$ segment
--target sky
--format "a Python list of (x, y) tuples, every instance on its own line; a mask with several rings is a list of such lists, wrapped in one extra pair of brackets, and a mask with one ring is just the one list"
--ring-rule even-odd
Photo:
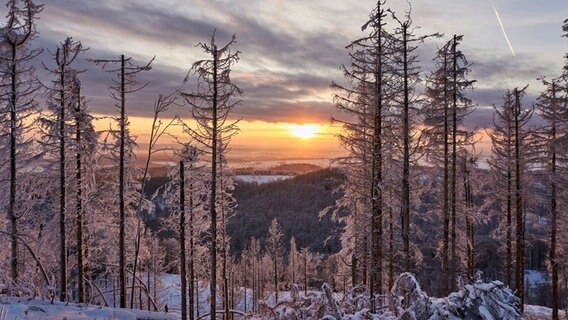
[[(108, 86), (113, 77), (85, 60), (89, 59), (116, 58), (121, 54), (133, 57), (141, 65), (156, 56), (152, 70), (142, 76), (141, 81), (151, 81), (145, 89), (129, 97), (127, 112), (131, 117), (132, 131), (143, 145), (148, 132), (153, 103), (159, 94), (167, 94), (180, 86), (192, 63), (206, 57), (195, 44), (208, 41), (215, 29), (218, 43), (227, 42), (234, 33), (238, 41), (235, 48), (242, 52), (240, 62), (233, 68), (232, 79), (243, 91), (243, 104), (234, 110), (233, 116), (240, 119), (241, 133), (233, 139), (229, 158), (235, 161), (329, 159), (345, 154), (336, 138), (340, 128), (330, 126), (330, 117), (341, 117), (333, 107), (330, 87), (331, 81), (342, 81), (341, 65), (350, 63), (344, 46), (362, 35), (361, 28), (376, 2), (367, 0), (137, 0), (45, 0), (45, 8), (38, 23), (39, 36), (33, 43), (54, 53), (57, 44), (69, 36), (91, 48), (82, 58), (81, 67), (87, 70), (83, 75), (83, 92), (88, 98), (91, 111), (99, 115), (116, 114), (117, 110), (109, 96)], [(464, 35), (462, 49), (472, 64), (470, 78), (477, 80), (475, 90), (469, 94), (478, 108), (467, 121), (465, 126), (481, 128), (490, 127), (492, 123), (491, 105), (500, 103), (504, 91), (529, 84), (528, 105), (532, 102), (542, 88), (535, 78), (559, 75), (568, 43), (561, 35), (561, 24), (568, 16), (568, 2), (564, 0), (493, 0), (516, 55), (513, 55), (489, 0), (414, 0), (412, 4), (412, 15), (417, 34), (444, 33), (443, 39), (427, 41), (419, 50), (424, 73), (431, 71), (435, 49), (455, 33)], [(400, 14), (409, 9), (408, 1), (389, 0), (387, 5)], [(177, 107), (170, 112), (189, 118), (190, 112), (187, 108)], [(101, 120), (97, 125), (102, 128), (107, 125)], [(41, 58), (47, 62), (47, 50)], [(312, 124), (307, 127), (297, 127), (303, 124)]]

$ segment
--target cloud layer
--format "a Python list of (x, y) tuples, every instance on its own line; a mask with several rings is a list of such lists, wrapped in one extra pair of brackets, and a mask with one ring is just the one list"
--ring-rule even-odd
[[(341, 80), (340, 66), (349, 62), (344, 47), (352, 40), (361, 35), (359, 28), (372, 8), (373, 1), (351, 4), (345, 1), (255, 0), (193, 0), (189, 1), (171, 0), (154, 1), (148, 0), (73, 0), (48, 0), (39, 23), (40, 37), (35, 44), (52, 50), (68, 35), (92, 48), (84, 58), (113, 58), (125, 53), (143, 63), (156, 54), (154, 69), (141, 77), (142, 81), (151, 81), (149, 87), (131, 98), (129, 113), (138, 116), (149, 115), (154, 100), (159, 93), (167, 93), (178, 87), (193, 62), (204, 56), (195, 45), (200, 41), (208, 41), (215, 29), (219, 42), (228, 41), (234, 32), (238, 35), (237, 49), (243, 52), (241, 62), (235, 67), (233, 76), (244, 92), (244, 103), (236, 112), (236, 117), (271, 122), (328, 122), (332, 114), (337, 116), (331, 102), (330, 82)], [(533, 100), (540, 89), (535, 79), (539, 76), (558, 74), (566, 44), (560, 37), (560, 24), (563, 19), (560, 1), (546, 0), (536, 6), (527, 0), (520, 4), (496, 1), (518, 56), (512, 59), (489, 3), (468, 1), (433, 0), (413, 2), (414, 23), (421, 26), (417, 33), (443, 32), (449, 35), (455, 32), (465, 34), (463, 49), (473, 64), (471, 77), (477, 80), (477, 89), (472, 94), (473, 101), (483, 107), (499, 103), (504, 90), (531, 84), (529, 99)], [(94, 112), (106, 114), (116, 112), (108, 95), (108, 85), (113, 76), (83, 60), (82, 67), (88, 70), (84, 75), (85, 93), (91, 99), (91, 107)], [(431, 70), (434, 49), (442, 43), (443, 39), (426, 43), (420, 50), (424, 73)], [(472, 116), (472, 126), (486, 126), (491, 123), (491, 115), (485, 107)], [(390, 5), (400, 13), (408, 9), (405, 1), (390, 1)], [(47, 52), (41, 59), (48, 59)]]

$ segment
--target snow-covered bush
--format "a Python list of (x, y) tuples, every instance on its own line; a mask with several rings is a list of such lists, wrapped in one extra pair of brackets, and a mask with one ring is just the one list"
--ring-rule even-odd
[(446, 298), (440, 299), (434, 303), (434, 313), (431, 319), (470, 319), (491, 320), (495, 319), (506, 320), (511, 320), (522, 319), (519, 311), (516, 306), (520, 300), (512, 293), (513, 292), (500, 281), (495, 281), (488, 283), (477, 282), (466, 286), (459, 291), (451, 294)]
[(427, 294), (422, 291), (419, 284), (411, 273), (403, 273), (397, 279), (387, 299), (388, 303), (377, 307), (375, 314), (370, 311), (370, 299), (364, 292), (357, 294), (359, 288), (355, 288), (351, 293), (344, 296), (334, 294), (332, 290), (327, 284), (323, 284), (321, 293), (310, 292), (307, 296), (300, 295), (297, 286), (292, 290), (291, 294), (274, 305), (273, 300), (259, 302), (265, 312), (256, 319), (291, 320), (301, 319), (350, 320), (450, 320), (464, 319), (475, 320), (517, 320), (522, 319), (516, 306), (520, 301), (503, 283), (496, 281), (489, 283), (478, 281), (474, 284), (466, 285), (459, 291), (451, 294), (445, 298), (429, 298)]
[(431, 302), (427, 294), (422, 291), (419, 284), (415, 278), (411, 273), (402, 273), (397, 279), (391, 291), (390, 298), (390, 308), (393, 313), (401, 319), (408, 320), (429, 319), (432, 313), (431, 308)]

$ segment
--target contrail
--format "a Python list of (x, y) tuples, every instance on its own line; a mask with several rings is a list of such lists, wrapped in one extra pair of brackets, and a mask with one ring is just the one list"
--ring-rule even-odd
[(510, 49), (514, 57), (515, 56), (516, 58), (516, 55), (510, 41), (508, 37), (501, 19), (499, 14), (493, 2), (493, 0), (490, 0), (490, 2), (495, 13), (502, 30), (502, 31)]

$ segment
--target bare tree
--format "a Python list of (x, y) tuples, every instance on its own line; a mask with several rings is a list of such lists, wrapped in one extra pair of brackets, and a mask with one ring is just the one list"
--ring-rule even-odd
[(117, 120), (119, 127), (118, 133), (119, 149), (119, 190), (118, 194), (119, 198), (119, 276), (120, 298), (120, 308), (126, 308), (126, 279), (125, 242), (125, 223), (126, 219), (125, 200), (126, 178), (125, 165), (125, 153), (127, 141), (129, 139), (127, 130), (128, 122), (126, 112), (126, 95), (137, 92), (144, 88), (147, 84), (140, 84), (135, 77), (141, 72), (151, 70), (151, 64), (155, 58), (152, 58), (146, 65), (140, 66), (134, 64), (132, 58), (127, 58), (122, 54), (119, 59), (112, 60), (93, 60), (94, 63), (100, 66), (108, 72), (117, 74), (118, 79), (114, 79), (111, 88), (112, 92), (111, 95), (113, 99), (117, 101), (117, 107), (121, 113)]
[(16, 197), (17, 189), (17, 167), (19, 154), (29, 146), (30, 140), (24, 137), (31, 129), (26, 123), (37, 110), (35, 99), (39, 85), (34, 75), (35, 69), (27, 64), (40, 54), (43, 50), (29, 49), (31, 42), (37, 35), (35, 22), (43, 9), (43, 5), (36, 4), (31, 0), (9, 0), (7, 4), (8, 9), (7, 22), (0, 30), (1, 41), (4, 48), (0, 56), (2, 81), (2, 105), (1, 120), (3, 125), (8, 127), (9, 151), (9, 198), (7, 212), (10, 223), (11, 242), (10, 269), (11, 281), (18, 284), (18, 220), (21, 216), (17, 209)]
[(426, 90), (427, 104), (425, 108), (425, 123), (427, 127), (424, 132), (427, 142), (427, 154), (430, 161), (443, 167), (443, 187), (442, 216), (443, 223), (441, 260), (442, 264), (442, 275), (441, 288), (443, 294), (448, 294), (450, 289), (456, 289), (457, 259), (457, 181), (458, 153), (471, 143), (472, 133), (463, 130), (459, 127), (465, 117), (472, 112), (473, 105), (466, 95), (466, 90), (472, 88), (474, 81), (466, 78), (470, 66), (464, 54), (458, 47), (464, 36), (454, 35), (452, 39), (439, 49), (435, 59), (437, 68), (429, 77)]
[[(49, 115), (40, 119), (43, 126), (47, 129), (46, 134), (47, 141), (44, 145), (48, 146), (48, 151), (54, 151), (59, 167), (59, 237), (60, 251), (59, 260), (60, 282), (60, 301), (67, 301), (67, 233), (66, 229), (67, 201), (67, 183), (66, 179), (68, 174), (66, 168), (68, 164), (67, 154), (70, 143), (71, 127), (67, 125), (73, 118), (73, 107), (76, 102), (74, 98), (75, 92), (76, 76), (81, 72), (72, 68), (79, 54), (85, 51), (80, 42), (73, 41), (72, 38), (68, 38), (58, 46), (53, 56), (56, 65), (53, 69), (45, 65), (45, 69), (54, 77), (47, 89)], [(81, 292), (80, 300), (84, 299)], [(82, 291), (82, 283), (79, 287)]]
[(221, 176), (218, 174), (222, 155), (225, 151), (232, 136), (238, 132), (237, 121), (230, 121), (229, 116), (234, 107), (242, 103), (237, 97), (241, 95), (241, 91), (231, 80), (230, 74), (232, 66), (239, 61), (239, 51), (232, 51), (231, 46), (237, 42), (235, 36), (224, 46), (220, 48), (216, 45), (214, 33), (209, 43), (200, 43), (199, 46), (212, 58), (195, 62), (185, 80), (189, 82), (191, 74), (196, 77), (194, 92), (181, 93), (192, 109), (192, 113), (197, 123), (197, 128), (186, 128), (196, 142), (202, 145), (205, 153), (210, 155), (211, 176), (209, 180), (210, 187), (209, 200), (210, 230), (209, 234), (211, 242), (210, 247), (211, 274), (210, 276), (211, 306), (210, 319), (216, 319), (217, 273), (217, 257), (218, 237), (217, 226), (218, 214), (217, 210), (218, 196), (218, 186)]
[[(158, 147), (158, 144), (164, 135), (168, 135), (168, 131), (173, 124), (178, 120), (176, 116), (168, 122), (163, 122), (162, 115), (167, 112), (170, 106), (176, 103), (177, 91), (175, 91), (168, 95), (159, 95), (154, 104), (152, 123), (146, 156), (146, 160), (142, 177), (138, 201), (136, 209), (136, 214), (140, 216), (143, 210), (149, 206), (145, 197), (145, 188), (147, 179), (149, 176), (149, 169), (152, 157), (157, 153), (169, 150), (167, 147)], [(137, 222), (134, 259), (132, 277), (132, 284), (130, 300), (130, 308), (133, 308), (135, 284), (137, 280), (137, 274), (141, 244), (142, 220), (139, 218)]]
[(539, 140), (542, 144), (541, 159), (545, 172), (545, 178), (548, 182), (550, 189), (550, 200), (549, 204), (550, 218), (550, 244), (549, 259), (551, 275), (552, 289), (551, 295), (552, 299), (552, 320), (559, 320), (559, 290), (558, 285), (559, 279), (558, 268), (559, 262), (557, 256), (557, 240), (559, 213), (558, 207), (559, 201), (563, 206), (562, 197), (558, 197), (559, 189), (565, 188), (568, 181), (566, 177), (568, 166), (568, 158), (565, 152), (562, 152), (562, 141), (567, 139), (568, 121), (568, 87), (562, 78), (548, 80), (542, 77), (542, 81), (546, 88), (541, 94), (538, 99), (537, 104), (541, 116), (546, 122), (545, 126), (539, 130)]
[(382, 293), (383, 287), (382, 275), (383, 247), (383, 211), (384, 203), (383, 190), (385, 186), (383, 174), (385, 147), (385, 134), (387, 125), (386, 116), (390, 92), (389, 81), (392, 76), (387, 65), (391, 45), (388, 40), (390, 36), (385, 30), (386, 16), (385, 1), (377, 1), (376, 7), (371, 13), (367, 22), (363, 25), (362, 30), (368, 34), (364, 37), (354, 41), (347, 47), (350, 51), (351, 64), (349, 68), (343, 67), (344, 76), (350, 82), (350, 86), (343, 86), (336, 83), (332, 84), (332, 88), (337, 92), (334, 97), (337, 108), (346, 113), (354, 116), (356, 122), (341, 122), (345, 128), (346, 134), (341, 138), (343, 143), (351, 153), (350, 157), (351, 161), (361, 166), (359, 171), (368, 182), (359, 183), (368, 187), (368, 193), (370, 216), (370, 248), (371, 264), (369, 287), (373, 312), (375, 307), (374, 302), (375, 293)]
[(85, 99), (81, 94), (81, 83), (76, 77), (74, 80), (74, 92), (73, 97), (75, 129), (75, 186), (76, 224), (76, 235), (78, 280), (79, 302), (84, 302), (86, 294), (84, 283), (88, 274), (85, 261), (86, 260), (85, 243), (83, 239), (87, 234), (84, 229), (85, 222), (85, 204), (84, 197), (88, 195), (89, 190), (88, 183), (89, 177), (95, 169), (93, 164), (98, 142), (98, 135), (94, 129), (93, 120), (93, 116), (89, 113)]
[(431, 37), (439, 37), (438, 33), (422, 36), (416, 36), (411, 15), (411, 10), (409, 10), (402, 21), (392, 12), (393, 19), (397, 22), (398, 26), (393, 35), (396, 44), (394, 57), (396, 74), (399, 78), (400, 87), (399, 94), (394, 96), (394, 105), (401, 111), (395, 110), (401, 117), (402, 125), (399, 131), (402, 143), (398, 143), (402, 153), (402, 171), (401, 182), (402, 186), (401, 205), (402, 234), (404, 258), (403, 270), (409, 273), (411, 268), (410, 253), (411, 187), (410, 161), (419, 159), (418, 151), (419, 137), (413, 132), (417, 132), (418, 118), (418, 105), (422, 100), (416, 93), (416, 88), (421, 82), (419, 61), (415, 52), (423, 41)]
[[(533, 109), (523, 109), (521, 101), (525, 93), (526, 87), (520, 90), (516, 88), (512, 91), (505, 93), (503, 106), (500, 110), (495, 107), (497, 119), (494, 129), (490, 135), (493, 145), (493, 154), (489, 163), (495, 173), (505, 178), (506, 184), (505, 198), (507, 203), (506, 226), (506, 238), (507, 254), (505, 266), (506, 278), (510, 278), (508, 269), (512, 268), (512, 261), (514, 255), (515, 267), (515, 287), (521, 300), (520, 309), (523, 310), (524, 296), (524, 246), (525, 238), (524, 231), (525, 221), (523, 196), (525, 192), (527, 180), (525, 176), (533, 156), (533, 132), (528, 128), (528, 124), (533, 114)], [(512, 254), (513, 229), (513, 218), (516, 224), (514, 240), (516, 245), (515, 254)]]
[(525, 258), (525, 222), (523, 196), (523, 175), (524, 170), (523, 165), (527, 159), (523, 159), (522, 154), (528, 151), (530, 142), (528, 141), (531, 137), (531, 132), (527, 130), (523, 130), (532, 116), (534, 110), (528, 109), (523, 109), (521, 101), (525, 94), (526, 87), (521, 90), (516, 88), (513, 90), (514, 102), (512, 108), (514, 123), (514, 147), (515, 183), (515, 198), (516, 220), (516, 267), (515, 284), (520, 300), (520, 307), (521, 313), (524, 309), (524, 280), (525, 268), (524, 264)]
[(492, 141), (492, 155), (488, 162), (491, 168), (495, 180), (495, 184), (500, 192), (495, 194), (504, 204), (504, 209), (506, 220), (504, 227), (498, 228), (505, 231), (505, 243), (506, 251), (504, 271), (505, 275), (505, 283), (510, 286), (512, 285), (511, 278), (511, 273), (513, 261), (513, 250), (512, 246), (513, 242), (512, 236), (513, 208), (513, 190), (514, 172), (513, 168), (514, 156), (513, 115), (512, 113), (513, 97), (509, 92), (504, 97), (504, 101), (501, 108), (494, 107), (494, 125), (492, 131), (488, 133)]

